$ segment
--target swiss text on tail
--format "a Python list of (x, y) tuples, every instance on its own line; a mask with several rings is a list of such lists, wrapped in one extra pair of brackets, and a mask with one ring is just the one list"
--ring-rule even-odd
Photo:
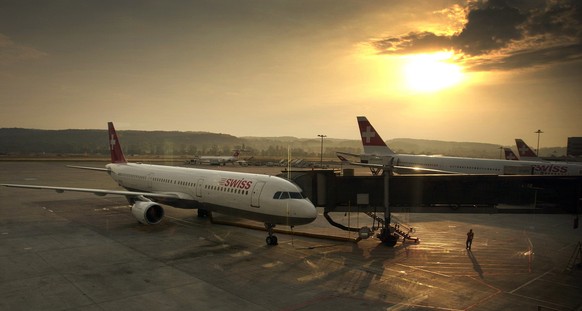
[(126, 160), (122, 151), (121, 147), (116, 131), (114, 127), (113, 122), (108, 122), (109, 139), (109, 143), (111, 154), (111, 163), (127, 163), (127, 160)]
[(357, 119), (361, 137), (364, 151), (365, 154), (376, 155), (390, 155), (394, 153), (386, 144), (379, 135), (365, 116), (358, 116)]

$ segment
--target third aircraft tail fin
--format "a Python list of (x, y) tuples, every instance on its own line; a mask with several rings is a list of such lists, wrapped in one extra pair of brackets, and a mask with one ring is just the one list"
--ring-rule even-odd
[(519, 160), (519, 159), (515, 154), (511, 148), (506, 147), (504, 148), (505, 158), (507, 160)]

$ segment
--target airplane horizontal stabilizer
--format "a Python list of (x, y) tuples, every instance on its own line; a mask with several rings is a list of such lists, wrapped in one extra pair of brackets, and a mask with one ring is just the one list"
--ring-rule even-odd
[(72, 165), (68, 165), (66, 166), (70, 168), (81, 169), (87, 170), (102, 171), (107, 172), (110, 170), (106, 168), (89, 167), (81, 166)]

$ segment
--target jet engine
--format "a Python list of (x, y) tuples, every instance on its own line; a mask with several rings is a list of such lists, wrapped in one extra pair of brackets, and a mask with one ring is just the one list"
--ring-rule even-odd
[(146, 201), (138, 201), (132, 206), (131, 211), (134, 216), (140, 223), (149, 225), (153, 224), (157, 224), (161, 221), (164, 216), (164, 211), (162, 207), (154, 202)]

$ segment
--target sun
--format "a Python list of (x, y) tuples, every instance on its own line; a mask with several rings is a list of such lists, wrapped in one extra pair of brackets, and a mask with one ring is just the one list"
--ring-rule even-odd
[(431, 54), (420, 54), (404, 56), (405, 61), (403, 74), (407, 87), (411, 90), (417, 92), (434, 92), (457, 85), (462, 82), (464, 75), (461, 66), (453, 63), (454, 52), (439, 52)]

